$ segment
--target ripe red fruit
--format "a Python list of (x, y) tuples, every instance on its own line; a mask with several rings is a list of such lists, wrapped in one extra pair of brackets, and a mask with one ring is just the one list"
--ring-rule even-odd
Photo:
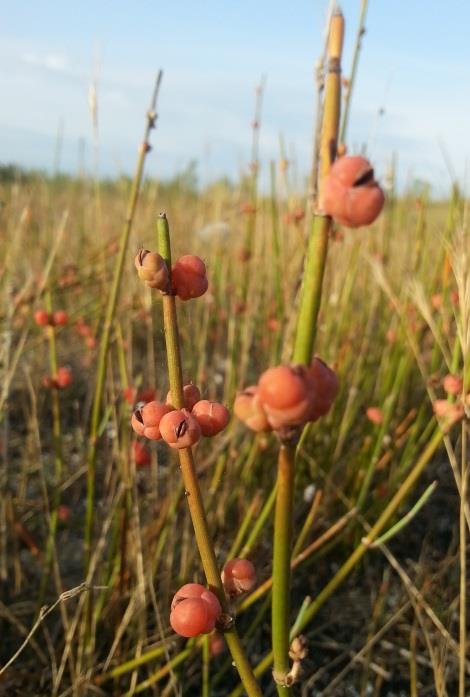
[(307, 379), (311, 406), (309, 412), (309, 420), (314, 421), (327, 413), (330, 409), (334, 400), (338, 394), (339, 385), (337, 377), (334, 371), (330, 368), (319, 358), (315, 357), (307, 372)]
[(187, 409), (173, 410), (164, 415), (160, 422), (160, 430), (162, 438), (173, 448), (178, 449), (190, 447), (199, 441), (201, 434), (201, 429), (197, 420)]
[(211, 402), (207, 400), (200, 400), (193, 406), (192, 414), (197, 420), (201, 429), (202, 435), (210, 437), (216, 435), (226, 427), (230, 419), (230, 414), (226, 407), (217, 402)]
[(134, 262), (139, 278), (145, 282), (148, 287), (158, 289), (165, 292), (168, 289), (169, 279), (168, 269), (164, 260), (159, 254), (145, 249), (141, 249), (136, 256)]
[(157, 401), (151, 401), (141, 408), (137, 409), (132, 416), (131, 423), (133, 430), (139, 435), (144, 436), (151, 440), (157, 440), (161, 439), (160, 425), (162, 418), (172, 410), (173, 406)]
[(305, 423), (310, 407), (310, 403), (306, 378), (306, 370), (300, 366), (286, 366), (282, 365), (267, 369), (262, 375), (259, 381), (259, 399), (267, 415), (268, 421), (275, 430), (288, 426)]
[(234, 413), (247, 427), (256, 432), (270, 431), (271, 427), (268, 421), (266, 413), (259, 399), (259, 391), (257, 386), (250, 386), (237, 394), (234, 403)]
[(462, 392), (463, 384), (462, 378), (457, 375), (453, 374), (447, 374), (443, 380), (443, 384), (444, 390), (448, 393), (446, 394), (457, 395)]
[(333, 218), (340, 224), (353, 228), (371, 224), (377, 218), (381, 211), (384, 203), (384, 193), (374, 178), (374, 171), (368, 160), (360, 156), (344, 156), (335, 161), (324, 181), (321, 198), (321, 206), (325, 213)]
[(208, 281), (206, 275), (206, 268), (204, 262), (198, 256), (192, 255), (185, 255), (178, 259), (172, 268), (172, 283), (176, 294), (180, 299), (185, 300), (202, 296), (207, 291), (208, 285)]
[(366, 415), (369, 420), (374, 424), (379, 425), (383, 423), (384, 416), (382, 410), (378, 407), (372, 407), (374, 406), (366, 408)]
[[(191, 383), (183, 386), (183, 395), (185, 407), (188, 411), (192, 411), (194, 405), (201, 399), (200, 391), (197, 386), (196, 386)], [(166, 401), (169, 404), (174, 404), (170, 390), (167, 394)]]
[(54, 312), (52, 316), (52, 324), (55, 326), (63, 326), (67, 325), (69, 321), (69, 317), (68, 313), (62, 310), (61, 310)]
[(219, 632), (215, 632), (210, 638), (209, 646), (210, 656), (215, 657), (221, 655), (224, 651), (226, 647), (225, 641), (222, 634)]
[(75, 327), (78, 334), (83, 337), (90, 337), (92, 333), (92, 329), (90, 325), (86, 323), (86, 322), (83, 318), (79, 318), (76, 323)]
[(73, 381), (73, 375), (71, 369), (66, 367), (60, 367), (57, 371), (55, 378), (54, 377), (55, 386), (61, 389), (68, 387)]
[(450, 426), (463, 419), (465, 413), (463, 404), (454, 404), (446, 400), (437, 399), (433, 403), (433, 409), (434, 413)]
[(240, 559), (236, 558), (227, 562), (222, 572), (222, 580), (225, 590), (230, 597), (235, 597), (253, 589), (256, 583), (256, 573), (254, 565), (248, 559)]
[(133, 452), (134, 461), (137, 468), (144, 468), (150, 466), (151, 462), (151, 456), (150, 452), (146, 446), (138, 440), (134, 441), (132, 446)]
[(200, 584), (186, 584), (176, 593), (172, 601), (171, 606), (170, 623), (175, 632), (187, 638), (196, 636), (207, 633), (213, 630), (217, 619), (221, 615), (222, 611), (218, 598), (210, 591)]
[(51, 322), (51, 315), (47, 312), (44, 310), (37, 310), (34, 314), (34, 319), (37, 325), (40, 326), (48, 326)]
[(70, 521), (72, 514), (71, 508), (66, 505), (62, 504), (58, 506), (57, 513), (58, 520), (63, 523), (67, 523)]

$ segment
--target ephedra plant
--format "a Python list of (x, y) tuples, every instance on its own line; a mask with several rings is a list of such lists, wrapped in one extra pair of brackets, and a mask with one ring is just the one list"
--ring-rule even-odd
[[(334, 218), (339, 224), (352, 228), (368, 225), (376, 219), (382, 209), (384, 197), (370, 164), (364, 157), (345, 155), (336, 160), (340, 104), (340, 64), (344, 27), (343, 16), (338, 12), (332, 16), (328, 45), (328, 67), (323, 108), (318, 189), (305, 263), (298, 321), (291, 363), (267, 367), (256, 383), (239, 391), (233, 406), (234, 414), (254, 432), (273, 432), (279, 443), (273, 548), (272, 587), (272, 646), (273, 676), (279, 695), (288, 695), (299, 674), (299, 665), (306, 652), (305, 641), (293, 637), (290, 626), (290, 574), (293, 546), (293, 507), (297, 446), (306, 427), (316, 422), (329, 411), (338, 392), (338, 377), (314, 352), (316, 325), (320, 306), (329, 235)], [(189, 253), (172, 264), (169, 225), (164, 213), (157, 221), (157, 251), (140, 250), (135, 259), (138, 275), (148, 286), (161, 294), (170, 389), (165, 401), (151, 401), (134, 411), (131, 425), (137, 434), (153, 440), (162, 440), (177, 451), (187, 500), (207, 586), (189, 582), (177, 591), (171, 604), (170, 623), (176, 632), (187, 638), (207, 634), (215, 628), (223, 633), (247, 695), (261, 695), (261, 690), (236, 630), (236, 619), (231, 600), (252, 589), (255, 582), (255, 568), (248, 559), (231, 559), (222, 571), (218, 566), (205, 509), (208, 503), (199, 487), (193, 448), (202, 437), (214, 437), (228, 425), (230, 414), (223, 404), (202, 399), (197, 385), (183, 384), (180, 340), (178, 331), (177, 300), (194, 302), (207, 291), (209, 283), (203, 260)]]

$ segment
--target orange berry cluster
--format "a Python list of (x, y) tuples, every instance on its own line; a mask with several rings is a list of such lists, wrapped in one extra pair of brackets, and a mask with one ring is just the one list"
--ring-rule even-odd
[(279, 431), (286, 428), (299, 427), (310, 421), (315, 421), (328, 412), (338, 392), (338, 382), (335, 372), (316, 356), (310, 366), (292, 365), (282, 365), (270, 368), (261, 375), (257, 385), (248, 387), (237, 395), (234, 405), (234, 413), (253, 431)]
[(60, 310), (50, 313), (44, 310), (37, 310), (34, 314), (34, 320), (38, 326), (64, 326), (68, 324), (69, 318), (68, 313), (62, 310)]
[(461, 399), (464, 385), (462, 377), (455, 374), (447, 374), (442, 381), (442, 385), (447, 395), (458, 398), (455, 402), (450, 401), (447, 399), (436, 399), (433, 403), (433, 410), (437, 417), (441, 419), (447, 427), (450, 427), (464, 418), (466, 411), (470, 406), (470, 393), (466, 395), (464, 399)]
[(138, 434), (152, 440), (158, 440), (163, 439), (171, 447), (177, 449), (190, 447), (198, 442), (201, 436), (211, 437), (216, 435), (227, 426), (230, 416), (228, 410), (221, 403), (202, 400), (199, 389), (194, 384), (186, 384), (183, 389), (185, 407), (181, 409), (175, 409), (172, 403), (171, 393), (169, 392), (165, 402), (154, 400), (148, 402), (142, 407), (135, 410), (131, 420), (132, 429)]
[(384, 194), (374, 177), (374, 171), (369, 161), (361, 156), (344, 156), (338, 158), (333, 164), (323, 183), (320, 205), (324, 212), (333, 218), (338, 223), (347, 227), (354, 228), (368, 225), (375, 221), (384, 206)]
[(139, 278), (145, 282), (148, 287), (159, 290), (164, 293), (171, 292), (184, 301), (202, 296), (208, 290), (208, 282), (205, 264), (197, 255), (185, 255), (179, 258), (172, 267), (171, 274), (171, 288), (170, 284), (170, 275), (164, 259), (157, 253), (142, 248), (135, 257), (135, 264)]
[(70, 385), (73, 381), (73, 375), (71, 369), (67, 367), (59, 367), (55, 376), (47, 376), (43, 378), (43, 386), (47, 388), (64, 389)]
[[(171, 604), (170, 623), (174, 631), (184, 637), (188, 638), (211, 632), (222, 615), (222, 608), (216, 595), (200, 584), (190, 583), (181, 587), (174, 596)], [(254, 588), (256, 581), (256, 575), (254, 565), (246, 559), (233, 559), (225, 565), (221, 576), (225, 591), (229, 598), (233, 598)]]

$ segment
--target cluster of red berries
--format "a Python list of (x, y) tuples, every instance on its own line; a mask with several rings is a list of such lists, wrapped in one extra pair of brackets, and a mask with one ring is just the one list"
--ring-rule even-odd
[[(222, 615), (222, 610), (219, 600), (216, 595), (200, 584), (190, 583), (180, 588), (175, 595), (171, 604), (170, 623), (174, 631), (184, 637), (188, 638), (211, 632)], [(235, 559), (228, 562), (225, 566), (222, 573), (222, 581), (228, 597), (233, 598), (252, 589), (256, 582), (255, 568), (251, 562), (245, 559)]]
[(47, 376), (43, 378), (43, 386), (47, 388), (64, 389), (70, 385), (73, 381), (73, 375), (71, 369), (67, 367), (59, 367), (55, 376)]
[(148, 287), (159, 290), (165, 294), (171, 292), (184, 301), (202, 296), (208, 290), (208, 282), (205, 265), (200, 257), (193, 255), (185, 255), (179, 258), (171, 268), (171, 285), (169, 271), (163, 258), (157, 253), (142, 248), (135, 257), (135, 264), (139, 278), (145, 282)]
[(310, 366), (294, 365), (282, 365), (270, 368), (261, 375), (257, 385), (248, 387), (237, 395), (234, 405), (234, 413), (253, 431), (278, 431), (286, 428), (299, 427), (310, 421), (315, 421), (328, 412), (338, 392), (338, 382), (335, 372), (316, 356)]
[(37, 310), (34, 314), (34, 320), (38, 326), (63, 326), (67, 325), (69, 321), (69, 317), (67, 312), (60, 310), (50, 313), (44, 310)]
[(466, 408), (470, 407), (470, 393), (466, 395), (464, 400), (460, 399), (463, 391), (463, 380), (459, 375), (453, 374), (447, 374), (442, 381), (442, 385), (447, 395), (457, 398), (457, 401), (453, 402), (446, 399), (438, 399), (433, 402), (433, 412), (449, 427), (462, 420), (465, 416)]
[(227, 426), (230, 416), (229, 412), (221, 403), (202, 400), (199, 389), (194, 384), (186, 384), (183, 389), (185, 407), (181, 409), (175, 409), (172, 403), (171, 391), (167, 394), (166, 402), (154, 400), (148, 402), (142, 407), (135, 410), (131, 422), (132, 427), (137, 434), (152, 440), (158, 440), (163, 439), (170, 447), (178, 449), (190, 447), (198, 442), (201, 436), (213, 437)]
[(320, 205), (323, 211), (338, 223), (347, 227), (354, 228), (368, 225), (375, 221), (384, 206), (384, 193), (374, 177), (374, 171), (368, 160), (360, 156), (345, 156), (337, 158), (323, 182)]

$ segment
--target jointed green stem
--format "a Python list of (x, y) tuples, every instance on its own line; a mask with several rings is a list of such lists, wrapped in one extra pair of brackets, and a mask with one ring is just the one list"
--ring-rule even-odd
[(295, 445), (281, 445), (278, 464), (277, 492), (275, 514), (275, 530), (273, 554), (273, 586), (272, 609), (272, 633), (274, 664), (274, 675), (279, 695), (290, 695), (292, 690), (288, 687), (289, 677), (289, 632), (285, 629), (289, 627), (290, 593), (290, 577), (292, 530), (292, 518), (294, 483), (295, 459)]
[[(225, 595), (205, 512), (191, 448), (185, 448), (178, 451), (186, 495), (197, 544), (208, 585), (218, 596), (224, 613), (228, 613), (229, 609)], [(170, 386), (174, 406), (181, 409), (184, 405), (182, 373), (175, 296), (167, 293), (163, 298), (163, 313), (165, 338)], [(225, 632), (225, 639), (245, 689), (249, 697), (261, 697), (261, 692), (234, 626)], [(157, 223), (157, 240), (159, 252), (171, 269), (171, 249), (168, 222), (165, 214), (160, 214)]]

